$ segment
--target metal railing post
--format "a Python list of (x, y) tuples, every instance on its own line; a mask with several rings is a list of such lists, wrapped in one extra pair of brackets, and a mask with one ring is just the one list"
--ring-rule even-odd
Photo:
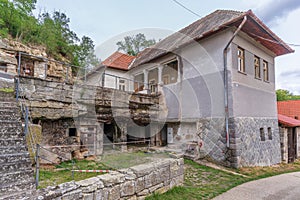
[(21, 70), (21, 53), (19, 50), (18, 55), (19, 55), (18, 60), (18, 76), (20, 76)]
[(39, 185), (39, 167), (40, 169), (39, 157), (40, 145), (38, 144), (36, 144), (36, 178), (35, 176), (36, 187), (40, 186)]
[(16, 99), (18, 103), (19, 100), (19, 78), (16, 78)]
[(29, 114), (27, 105), (26, 107), (25, 105), (25, 122), (24, 133), (25, 137), (28, 133), (28, 120), (29, 122), (28, 118), (29, 120), (29, 115), (28, 117)]

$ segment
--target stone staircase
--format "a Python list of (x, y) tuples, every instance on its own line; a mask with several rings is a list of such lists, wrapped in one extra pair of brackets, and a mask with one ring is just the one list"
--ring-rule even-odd
[(29, 196), (33, 196), (35, 189), (34, 176), (28, 151), (27, 149), (21, 121), (21, 116), (20, 109), (14, 97), (13, 93), (0, 92), (0, 199), (25, 199), (22, 197)]

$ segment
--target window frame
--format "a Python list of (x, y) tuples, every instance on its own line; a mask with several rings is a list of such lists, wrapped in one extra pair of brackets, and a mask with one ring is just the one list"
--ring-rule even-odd
[(255, 78), (257, 79), (261, 79), (261, 69), (260, 58), (258, 56), (254, 55), (254, 64)]
[(151, 93), (155, 93), (156, 91), (156, 86), (157, 84), (155, 79), (151, 79), (150, 81), (149, 79), (149, 85), (150, 87), (149, 88)]
[(238, 58), (238, 71), (242, 73), (245, 73), (246, 72), (245, 67), (245, 50), (243, 48), (239, 47), (238, 48), (237, 54)]
[(263, 79), (265, 82), (269, 82), (269, 66), (267, 61), (263, 60)]
[(119, 90), (124, 91), (126, 90), (126, 80), (124, 79), (119, 79), (119, 84), (118, 82), (119, 88)]

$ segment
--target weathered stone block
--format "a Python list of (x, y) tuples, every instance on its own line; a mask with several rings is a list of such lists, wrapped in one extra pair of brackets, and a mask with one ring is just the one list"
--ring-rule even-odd
[(125, 181), (125, 175), (118, 172), (113, 172), (115, 173), (111, 173), (103, 175), (98, 176), (99, 179), (103, 182), (104, 186), (110, 186), (122, 183)]
[(121, 191), (120, 190), (121, 194), (121, 197), (124, 197), (133, 195), (135, 192), (135, 181), (128, 181), (120, 185)]
[(136, 175), (138, 177), (144, 176), (150, 173), (154, 167), (153, 165), (149, 164), (145, 164), (136, 166), (130, 168)]
[(137, 193), (145, 189), (145, 177), (141, 177), (137, 179), (135, 183), (136, 189), (136, 191)]

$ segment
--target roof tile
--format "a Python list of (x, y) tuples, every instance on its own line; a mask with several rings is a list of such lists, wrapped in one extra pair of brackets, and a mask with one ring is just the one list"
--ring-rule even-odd
[(297, 120), (295, 119), (284, 115), (278, 114), (278, 119), (279, 123), (284, 125), (288, 127), (297, 127), (299, 126), (300, 128), (300, 120)]
[(123, 70), (128, 70), (128, 69), (130, 65), (136, 57), (134, 56), (129, 55), (121, 53), (122, 52), (116, 52), (114, 53), (102, 62), (102, 65), (112, 68)]

